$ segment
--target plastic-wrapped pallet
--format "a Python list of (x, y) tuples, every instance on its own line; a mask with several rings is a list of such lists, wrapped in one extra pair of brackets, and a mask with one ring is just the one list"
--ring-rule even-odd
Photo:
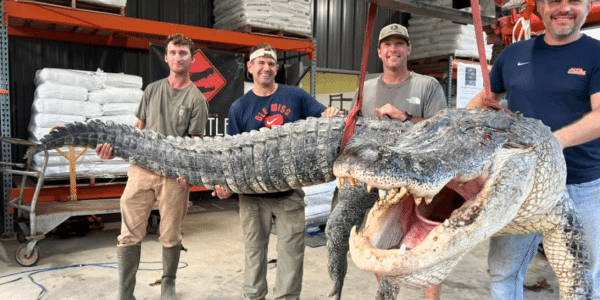
[(306, 227), (325, 225), (330, 214), (332, 199), (337, 184), (336, 180), (331, 182), (302, 188), (305, 193), (305, 197), (304, 200), (306, 205), (305, 210)]
[[(29, 126), (30, 141), (37, 142), (44, 136), (49, 133), (52, 127), (74, 122), (84, 122), (90, 119), (99, 119), (105, 122), (109, 121), (134, 125), (137, 119), (134, 114), (143, 94), (141, 77), (119, 73), (107, 73), (100, 70), (95, 72), (61, 69), (43, 69), (37, 71), (35, 81), (37, 85), (32, 108), (32, 114)], [(104, 161), (96, 156), (95, 149), (88, 149), (76, 162), (77, 175), (125, 175), (129, 167), (129, 163), (119, 158)], [(69, 161), (56, 151), (49, 151), (48, 165), (45, 174), (49, 176), (67, 176), (69, 172)], [(33, 167), (39, 170), (43, 166), (44, 154), (39, 153), (34, 156)], [(65, 154), (69, 154), (69, 148), (65, 147), (60, 150)], [(76, 148), (76, 155), (84, 149)]]
[(88, 3), (105, 5), (108, 6), (117, 7), (122, 8), (126, 6), (127, 0), (78, 0), (80, 1)]
[[(412, 51), (409, 59), (416, 59), (448, 55), (453, 55), (458, 57), (479, 58), (476, 39), (475, 30), (474, 25), (465, 25), (453, 23), (452, 21), (429, 17), (420, 16), (412, 14), (408, 22), (409, 23), (408, 30), (410, 36), (412, 47)], [(452, 0), (423, 0), (433, 5), (452, 8)], [(486, 59), (491, 59), (493, 45), (485, 45)], [(484, 32), (484, 40), (487, 38)]]
[(312, 0), (214, 0), (214, 12), (215, 20), (214, 28), (232, 30), (237, 30), (247, 26), (270, 29), (281, 30), (288, 32), (296, 33), (307, 36), (312, 36)]

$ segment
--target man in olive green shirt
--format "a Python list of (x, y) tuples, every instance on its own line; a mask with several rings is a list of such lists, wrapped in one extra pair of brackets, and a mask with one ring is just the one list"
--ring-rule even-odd
[[(161, 284), (161, 299), (176, 299), (175, 286), (175, 277), (178, 266), (182, 240), (181, 225), (186, 214), (189, 197), (189, 188), (180, 184), (176, 180), (153, 173), (132, 163), (128, 175), (128, 180), (121, 199), (121, 210), (122, 220), (121, 233), (118, 238), (119, 300), (134, 300), (135, 279), (140, 259), (141, 243), (145, 235), (148, 221), (153, 205), (157, 203), (161, 218), (159, 233), (159, 240), (163, 247), (163, 274)], [(170, 74), (167, 78), (151, 83), (145, 90), (139, 106), (135, 113), (138, 120), (135, 125), (138, 129), (148, 129), (165, 135), (180, 136), (203, 136), (208, 113), (207, 101), (190, 79), (190, 66), (194, 61), (193, 56), (195, 49), (193, 42), (181, 34), (170, 36), (167, 40), (165, 59), (170, 69)], [(109, 144), (97, 145), (96, 151), (99, 157), (109, 159), (113, 157), (112, 148)]]

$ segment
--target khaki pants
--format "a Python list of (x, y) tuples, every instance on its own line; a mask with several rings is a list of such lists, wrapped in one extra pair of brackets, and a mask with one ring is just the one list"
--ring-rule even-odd
[(275, 286), (273, 291), (275, 299), (298, 300), (302, 286), (304, 251), (304, 233), (305, 229), (304, 192), (300, 189), (295, 191), (290, 195), (284, 198), (265, 198), (240, 195), (239, 200), (241, 224), (243, 229), (245, 249), (245, 274), (243, 291), (246, 298), (251, 300), (263, 298), (268, 292), (266, 277), (267, 273), (267, 255), (269, 239), (273, 220), (275, 221), (277, 236), (277, 269)]
[(183, 219), (187, 212), (187, 207), (189, 199), (189, 189), (179, 184), (176, 180), (161, 176), (135, 165), (131, 165), (128, 174), (128, 180), (120, 202), (122, 220), (121, 233), (118, 238), (119, 244), (123, 246), (137, 245), (141, 243), (145, 235), (149, 216), (155, 202), (157, 202), (161, 218), (159, 230), (159, 240), (163, 246), (168, 248), (180, 245), (182, 238), (181, 227)]

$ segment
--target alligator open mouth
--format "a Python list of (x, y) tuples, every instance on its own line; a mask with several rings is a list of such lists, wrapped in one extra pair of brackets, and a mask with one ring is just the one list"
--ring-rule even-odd
[(487, 179), (487, 174), (483, 174), (473, 180), (466, 182), (451, 181), (447, 184), (432, 198), (417, 197), (404, 187), (387, 191), (380, 190), (380, 199), (368, 213), (362, 230), (358, 233), (354, 227), (351, 236), (351, 244), (355, 245), (357, 253), (362, 253), (358, 259), (353, 256), (353, 260), (359, 267), (376, 272), (385, 273), (394, 269), (397, 275), (398, 270), (385, 262), (398, 266), (404, 261), (408, 262), (408, 269), (410, 269), (411, 259), (405, 260), (410, 256), (417, 257), (420, 253), (445, 248), (435, 243), (447, 243), (452, 230), (471, 224), (482, 209), (485, 197), (476, 197), (482, 190)]

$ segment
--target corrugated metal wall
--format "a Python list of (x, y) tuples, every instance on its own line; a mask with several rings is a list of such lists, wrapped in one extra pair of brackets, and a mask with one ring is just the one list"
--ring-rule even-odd
[[(317, 46), (317, 67), (359, 71), (361, 67), (361, 62), (368, 11), (368, 2), (355, 0), (313, 0), (315, 3), (313, 33)], [(379, 30), (390, 23), (399, 23), (407, 27), (408, 14), (383, 8), (378, 8), (373, 31), (373, 37), (369, 54), (368, 73), (375, 73), (382, 72), (382, 67), (378, 59), (376, 49)]]

